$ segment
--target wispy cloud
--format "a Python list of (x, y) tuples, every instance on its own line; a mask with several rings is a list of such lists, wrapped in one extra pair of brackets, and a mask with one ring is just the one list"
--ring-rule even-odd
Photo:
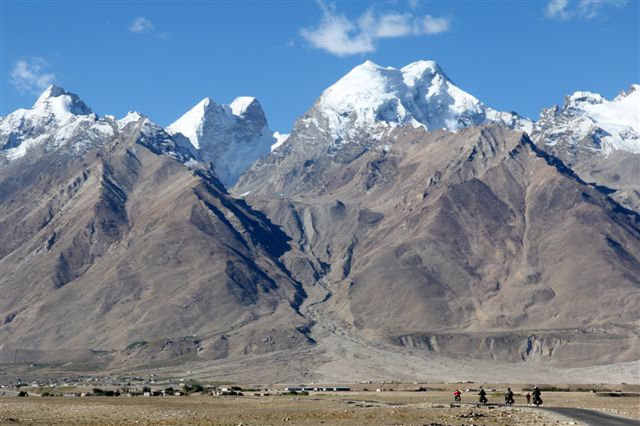
[(599, 16), (604, 8), (611, 6), (616, 7), (624, 7), (629, 2), (626, 0), (581, 0), (577, 1), (561, 0), (550, 0), (545, 7), (545, 13), (547, 17), (562, 20), (567, 20), (575, 18), (587, 20), (593, 19)]
[(622, 7), (626, 5), (628, 1), (626, 0), (581, 0), (578, 5), (578, 14), (582, 17), (586, 19), (592, 19), (596, 17), (600, 14), (602, 8), (609, 6), (618, 7), (618, 8)]
[(562, 19), (568, 19), (568, 11), (567, 13), (568, 0), (552, 0), (547, 4), (545, 12), (548, 17)]
[(422, 18), (421, 26), (425, 34), (436, 34), (448, 31), (450, 22), (447, 18), (436, 18), (429, 15), (427, 15)]
[(134, 19), (134, 20), (129, 27), (129, 31), (133, 33), (144, 33), (152, 31), (154, 29), (154, 25), (152, 23), (148, 18), (142, 16)]
[(376, 42), (378, 39), (438, 34), (449, 30), (450, 20), (442, 17), (434, 17), (430, 15), (416, 16), (411, 13), (400, 13), (395, 11), (379, 13), (369, 10), (355, 20), (351, 20), (344, 15), (338, 13), (334, 4), (318, 3), (322, 12), (322, 17), (317, 27), (300, 29), (300, 33), (313, 47), (321, 49), (338, 56), (344, 56), (356, 54), (374, 52), (376, 48)]
[(19, 93), (24, 94), (40, 94), (46, 88), (54, 82), (55, 78), (55, 74), (51, 72), (51, 66), (46, 60), (40, 57), (34, 57), (27, 59), (21, 59), (17, 61), (10, 74), (10, 82)]
[(131, 33), (136, 34), (143, 34), (163, 40), (167, 40), (171, 38), (171, 34), (169, 32), (165, 32), (155, 27), (151, 20), (143, 16), (141, 16), (134, 19), (129, 26), (128, 29)]
[(420, 4), (420, 0), (408, 0), (408, 4), (409, 8), (414, 9), (416, 9)]

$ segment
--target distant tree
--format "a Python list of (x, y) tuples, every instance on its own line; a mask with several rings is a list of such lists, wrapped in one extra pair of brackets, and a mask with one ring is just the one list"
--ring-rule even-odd
[(189, 394), (189, 393), (202, 392), (204, 391), (204, 388), (202, 384), (196, 382), (194, 383), (186, 383), (184, 384), (182, 390), (183, 388), (184, 393)]

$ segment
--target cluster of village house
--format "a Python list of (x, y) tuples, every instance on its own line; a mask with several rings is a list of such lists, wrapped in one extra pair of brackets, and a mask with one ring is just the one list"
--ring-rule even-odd
[(342, 392), (352, 390), (348, 387), (288, 387), (283, 390), (286, 392), (312, 392), (310, 391), (319, 392)]
[[(267, 389), (251, 390), (254, 396), (265, 396), (283, 394), (287, 394), (303, 392), (347, 392), (351, 390), (349, 387), (308, 387), (300, 386), (298, 387), (287, 387), (283, 390), (275, 389)], [(203, 393), (209, 393), (216, 396), (239, 395), (243, 395), (243, 389), (237, 386), (223, 387), (213, 387), (210, 385), (205, 385)], [(172, 395), (179, 396), (183, 394), (182, 392), (176, 391), (172, 393), (168, 393), (164, 391), (148, 391), (143, 393), (144, 396), (165, 396)]]
[[(88, 391), (82, 392), (66, 392), (61, 395), (64, 397), (85, 397), (102, 395), (130, 397), (137, 396), (153, 397), (176, 396), (182, 396), (187, 394), (178, 390), (169, 389), (159, 390), (141, 390), (133, 388), (125, 392), (98, 393)], [(264, 396), (295, 393), (302, 392), (345, 392), (351, 389), (347, 387), (288, 387), (283, 390), (265, 389), (261, 389), (257, 391), (253, 391), (253, 396)], [(243, 395), (243, 390), (239, 387), (217, 387), (205, 389), (202, 393), (218, 396), (237, 395)]]
[[(187, 394), (182, 390), (169, 387), (161, 389), (158, 384), (154, 384), (154, 380), (138, 382), (139, 386), (134, 385), (130, 382), (125, 383), (129, 386), (115, 386), (114, 380), (109, 380), (106, 389), (94, 388), (83, 391), (69, 391), (58, 394), (54, 389), (74, 386), (69, 383), (56, 384), (46, 383), (25, 383), (21, 381), (17, 385), (11, 386), (3, 385), (1, 390), (12, 388), (16, 391), (20, 389), (30, 389), (24, 396), (33, 395), (48, 395), (32, 388), (49, 388), (50, 395), (60, 395), (66, 397), (111, 396), (131, 397), (136, 396), (154, 397), (173, 396), (182, 396)], [(207, 384), (203, 386), (198, 393), (218, 396), (235, 395), (241, 395), (249, 390), (255, 396), (262, 396), (308, 392), (348, 392), (352, 388), (340, 386), (290, 386), (283, 389), (246, 389), (236, 386), (216, 386)], [(74, 384), (81, 387), (89, 387), (87, 382), (93, 381), (84, 377)], [(10, 396), (10, 393), (4, 392), (2, 396)]]

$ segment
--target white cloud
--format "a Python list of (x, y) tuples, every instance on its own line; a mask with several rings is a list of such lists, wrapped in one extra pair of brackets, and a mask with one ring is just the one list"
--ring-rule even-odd
[(436, 34), (448, 31), (450, 22), (447, 18), (435, 18), (430, 15), (426, 15), (422, 20), (422, 29), (425, 34)]
[(408, 36), (412, 31), (412, 18), (410, 14), (399, 14), (394, 12), (380, 16), (377, 20), (369, 11), (368, 14), (371, 26), (370, 28), (375, 38), (390, 38)]
[(52, 84), (55, 78), (55, 74), (50, 71), (50, 65), (45, 59), (38, 57), (34, 57), (29, 59), (21, 59), (17, 61), (10, 75), (10, 82), (20, 94), (39, 94), (50, 85)]
[(135, 33), (142, 33), (151, 31), (154, 27), (150, 20), (145, 17), (140, 16), (136, 18), (129, 27), (129, 31)]
[(566, 10), (568, 4), (568, 0), (551, 0), (547, 5), (546, 10), (546, 14), (548, 17), (562, 19), (568, 19), (568, 14)]
[(316, 48), (324, 49), (338, 56), (343, 56), (361, 53), (371, 52), (375, 50), (372, 42), (372, 38), (367, 36), (359, 29), (357, 24), (352, 22), (343, 15), (335, 14), (335, 8), (320, 3), (323, 14), (321, 21), (317, 28), (313, 29), (303, 28), (301, 31), (301, 35)]
[(607, 6), (622, 7), (627, 4), (627, 0), (581, 0), (578, 5), (578, 15), (588, 20), (597, 17), (600, 13), (602, 8)]
[(545, 13), (548, 17), (563, 20), (568, 20), (574, 18), (589, 20), (596, 18), (601, 14), (602, 9), (608, 6), (618, 7), (622, 7), (627, 4), (627, 0), (582, 0), (571, 2), (568, 0), (550, 0), (545, 9)]
[(146, 17), (140, 16), (133, 20), (133, 21), (128, 28), (129, 31), (135, 34), (147, 34), (158, 39), (165, 40), (169, 40), (171, 37), (171, 33), (167, 32), (163, 32), (156, 28), (154, 24)]
[(436, 18), (429, 15), (418, 17), (410, 13), (389, 12), (376, 14), (371, 9), (355, 20), (351, 20), (336, 11), (336, 5), (319, 3), (322, 10), (322, 17), (320, 23), (314, 28), (303, 28), (300, 33), (313, 47), (321, 49), (338, 56), (344, 56), (356, 54), (374, 52), (376, 49), (375, 40), (386, 38), (395, 38), (411, 36), (430, 35), (444, 32), (449, 29), (449, 20), (445, 18)]

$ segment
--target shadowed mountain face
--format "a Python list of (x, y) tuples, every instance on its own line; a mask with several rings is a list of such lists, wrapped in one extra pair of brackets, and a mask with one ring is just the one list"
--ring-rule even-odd
[[(287, 151), (258, 163), (239, 182), (237, 193), (252, 192), (245, 198), (253, 207), (264, 211), (298, 243), (333, 294), (325, 308), (351, 325), (364, 337), (433, 351), (472, 354), (477, 357), (515, 360), (536, 357), (589, 364), (635, 360), (639, 341), (634, 331), (640, 292), (640, 218), (576, 176), (564, 163), (540, 150), (523, 134), (495, 126), (468, 128), (455, 134), (403, 127), (395, 130), (387, 139), (353, 155), (347, 152), (317, 155), (318, 145), (310, 146), (314, 159), (309, 159), (304, 139), (293, 134)], [(304, 281), (306, 272), (292, 268)]]
[[(176, 148), (166, 133), (143, 117), (122, 124), (113, 123), (113, 136), (84, 147), (81, 153), (66, 146), (54, 149), (45, 142), (25, 156), (5, 164), (0, 179), (0, 248), (0, 292), (2, 296), (1, 349), (5, 356), (14, 349), (48, 350), (92, 349), (121, 350), (137, 342), (152, 349), (129, 354), (131, 359), (114, 356), (118, 362), (143, 362), (189, 354), (205, 359), (266, 352), (310, 342), (296, 328), (307, 322), (295, 312), (305, 294), (277, 259), (289, 248), (289, 238), (262, 215), (229, 196), (219, 182), (206, 169), (191, 169), (174, 159)], [(191, 335), (189, 342), (176, 351), (154, 346), (156, 341), (180, 339)]]

